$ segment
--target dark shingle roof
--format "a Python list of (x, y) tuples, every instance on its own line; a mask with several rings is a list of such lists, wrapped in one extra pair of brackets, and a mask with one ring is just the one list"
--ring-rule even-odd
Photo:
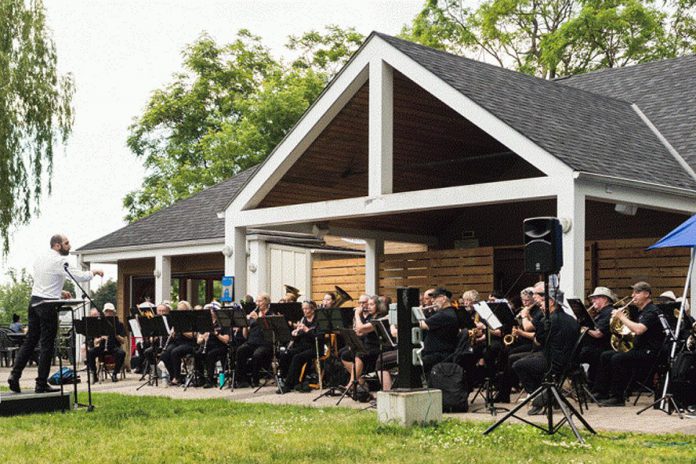
[(696, 168), (696, 56), (692, 55), (674, 59), (659, 61), (623, 68), (616, 68), (580, 75), (558, 80), (559, 83), (580, 89), (635, 103), (692, 168)]
[(224, 238), (224, 219), (217, 218), (217, 213), (223, 211), (231, 200), (255, 171), (256, 167), (246, 170), (231, 178), (198, 193), (187, 199), (179, 201), (168, 207), (87, 244), (76, 251), (83, 251), (119, 247), (220, 238)]
[(631, 107), (631, 103), (562, 84), (558, 82), (541, 79), (440, 51), (382, 34), (375, 34), (481, 106), (524, 135), (574, 170), (696, 190), (696, 182), (688, 175)]

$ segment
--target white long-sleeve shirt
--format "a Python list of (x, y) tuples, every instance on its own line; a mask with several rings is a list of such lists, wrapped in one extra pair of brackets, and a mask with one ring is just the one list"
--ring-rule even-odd
[[(33, 277), (34, 281), (32, 289), (32, 296), (54, 299), (61, 299), (61, 292), (63, 288), (65, 280), (68, 275), (64, 267), (67, 262), (66, 257), (55, 250), (49, 249), (47, 252), (38, 257), (34, 263), (33, 270)], [(92, 271), (86, 271), (70, 266), (69, 270), (78, 282), (83, 282), (90, 281), (93, 276)]]

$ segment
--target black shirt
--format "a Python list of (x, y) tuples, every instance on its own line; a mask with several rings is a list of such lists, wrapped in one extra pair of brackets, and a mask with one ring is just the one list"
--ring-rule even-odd
[(222, 328), (218, 323), (214, 323), (214, 331), (209, 333), (208, 341), (202, 346), (206, 346), (206, 352), (214, 348), (220, 348), (228, 346), (216, 336), (216, 328), (218, 334), (222, 336), (227, 335), (231, 335), (231, 328)]
[[(379, 352), (380, 348), (380, 343), (378, 335), (373, 327), (372, 331), (361, 337), (361, 341), (369, 353)], [(370, 314), (364, 317), (361, 313), (360, 317), (362, 324), (368, 324), (374, 317)]]
[(657, 351), (662, 347), (664, 336), (661, 324), (659, 320), (659, 309), (651, 302), (642, 309), (637, 322), (646, 326), (647, 327), (647, 331), (640, 335), (636, 336), (634, 344), (634, 348), (649, 351)]
[(596, 338), (589, 335), (586, 335), (583, 341), (583, 346), (586, 346), (594, 348), (598, 350), (610, 350), (611, 346), (610, 342), (611, 338), (610, 326), (611, 314), (614, 309), (612, 305), (607, 305), (595, 316), (594, 321), (596, 330), (599, 330), (604, 335), (600, 338)]
[[(247, 343), (255, 345), (270, 345), (270, 343), (265, 341), (263, 334), (263, 327), (259, 320), (262, 317), (260, 316), (256, 319), (249, 319), (248, 323), (249, 325), (249, 330), (248, 334)], [(270, 308), (265, 314), (265, 316), (272, 316), (276, 314)]]
[(316, 314), (311, 322), (306, 317), (302, 317), (300, 322), (305, 326), (309, 328), (310, 330), (306, 332), (300, 331), (297, 335), (293, 337), (294, 342), (293, 347), (299, 349), (315, 349), (315, 338), (318, 334), (319, 329)]
[(557, 374), (562, 372), (569, 360), (579, 335), (579, 327), (577, 321), (572, 317), (559, 308), (550, 315), (549, 326), (548, 346), (544, 345), (547, 341), (545, 336), (546, 332), (545, 322), (543, 318), (537, 328), (535, 338), (544, 348), (544, 352), (551, 364), (552, 373)]
[(452, 307), (448, 307), (433, 314), (424, 321), (428, 327), (427, 336), (425, 340), (423, 354), (438, 353), (451, 353), (455, 351), (458, 339), (458, 320), (455, 311)]

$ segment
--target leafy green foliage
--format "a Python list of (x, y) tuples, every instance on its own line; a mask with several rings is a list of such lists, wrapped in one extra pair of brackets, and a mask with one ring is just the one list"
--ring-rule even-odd
[(117, 287), (117, 282), (111, 279), (103, 284), (96, 290), (92, 296), (92, 299), (99, 309), (103, 309), (104, 303), (110, 302), (116, 305)]
[(9, 245), (9, 231), (11, 227), (27, 223), (32, 215), (37, 213), (42, 192), (47, 188), (50, 194), (54, 143), (59, 137), (65, 143), (71, 131), (73, 120), (73, 110), (71, 104), (74, 88), (71, 75), (59, 76), (56, 70), (57, 57), (55, 47), (46, 24), (42, 0), (1, 0), (0, 5), (0, 234), (3, 244), (3, 254), (7, 253)]
[(148, 173), (141, 188), (128, 194), (123, 203), (127, 211), (126, 219), (132, 222), (259, 163), (270, 153), (319, 94), (335, 71), (343, 64), (362, 40), (362, 36), (352, 30), (329, 26), (325, 34), (312, 31), (298, 37), (291, 37), (287, 48), (300, 56), (289, 64), (276, 60), (258, 37), (245, 30), (240, 31), (235, 41), (226, 45), (219, 45), (205, 34), (183, 51), (183, 71), (175, 75), (173, 82), (153, 93), (143, 114), (131, 125), (128, 141), (129, 148), (144, 161)]
[(667, 7), (651, 0), (484, 0), (475, 8), (469, 8), (464, 0), (427, 0), (423, 8), (410, 25), (401, 32), (405, 38), (433, 47), (459, 54), (469, 53), (479, 58), (492, 60), (501, 66), (512, 68), (522, 72), (547, 78), (580, 73), (605, 68), (622, 66), (676, 56), (696, 51), (696, 3), (692, 0), (669, 0)]
[[(140, 397), (96, 393), (94, 397), (96, 410), (88, 415), (83, 411), (0, 418), (0, 458), (4, 463), (52, 462), (93, 463), (95, 456), (108, 456), (107, 461), (150, 463), (173, 462), (314, 463), (321, 462), (344, 463), (366, 462), (393, 463), (482, 463), (563, 462), (608, 463), (623, 462), (638, 455), (644, 463), (691, 462), (696, 441), (693, 435), (658, 435), (601, 432), (596, 436), (585, 435), (588, 445), (579, 445), (566, 427), (553, 437), (526, 425), (505, 425), (487, 437), (481, 434), (489, 424), (448, 419), (436, 426), (403, 428), (378, 424), (375, 414), (342, 408), (317, 408), (232, 402), (226, 399), (206, 400), (174, 400), (158, 396)], [(234, 432), (234, 444), (225, 444), (224, 436)], [(50, 447), (44, 433), (51, 429)]]
[(23, 325), (27, 323), (27, 312), (30, 299), (33, 282), (31, 275), (27, 273), (26, 269), (22, 269), (18, 272), (13, 269), (9, 269), (6, 274), (9, 278), (9, 282), (4, 284), (0, 285), (0, 325), (7, 326), (12, 322), (12, 314), (18, 314)]

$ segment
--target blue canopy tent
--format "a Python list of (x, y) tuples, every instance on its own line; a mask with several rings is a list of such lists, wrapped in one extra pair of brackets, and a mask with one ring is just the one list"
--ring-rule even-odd
[[(684, 318), (685, 307), (687, 301), (686, 296), (689, 290), (696, 254), (696, 215), (694, 215), (680, 225), (658, 241), (647, 249), (648, 250), (671, 247), (687, 247), (691, 248), (691, 257), (683, 292), (679, 315), (676, 327), (674, 332), (677, 337), (680, 332)], [(666, 376), (660, 408), (664, 410), (665, 406), (669, 407), (664, 400), (667, 396), (669, 384), (669, 371)], [(670, 354), (670, 360), (674, 359), (677, 347), (677, 342), (675, 338)], [(692, 290), (692, 301), (693, 299), (693, 288)], [(679, 414), (681, 418), (681, 412)]]

